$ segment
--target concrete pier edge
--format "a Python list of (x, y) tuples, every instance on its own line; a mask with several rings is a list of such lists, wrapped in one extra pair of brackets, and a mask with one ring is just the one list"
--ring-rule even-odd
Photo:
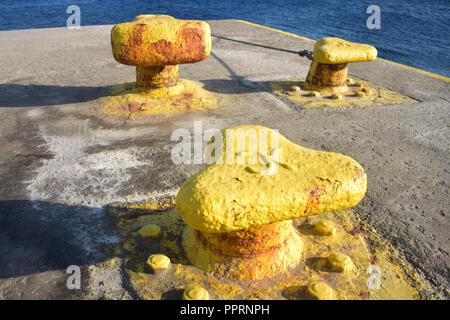
[[(99, 117), (97, 112), (107, 97), (111, 86), (135, 80), (134, 68), (119, 65), (112, 59), (109, 37), (111, 25), (82, 27), (79, 31), (62, 28), (1, 31), (0, 43), (5, 50), (0, 66), (0, 146), (0, 254), (0, 299), (28, 298), (35, 299), (131, 297), (119, 265), (105, 265), (105, 257), (99, 248), (116, 240), (104, 209), (110, 202), (149, 197), (153, 194), (177, 189), (184, 180), (201, 169), (201, 165), (173, 165), (170, 161), (170, 150), (177, 143), (169, 138), (175, 128), (186, 128), (192, 132), (194, 121), (202, 121), (203, 128), (222, 128), (249, 123), (279, 128), (281, 133), (299, 145), (315, 149), (343, 153), (356, 159), (366, 170), (369, 183), (367, 195), (355, 211), (382, 234), (433, 287), (437, 296), (448, 299), (449, 249), (448, 239), (449, 221), (448, 172), (450, 78), (383, 59), (350, 67), (350, 75), (402, 93), (415, 102), (366, 108), (304, 109), (270, 92), (266, 83), (274, 81), (305, 79), (310, 61), (297, 56), (228, 42), (214, 37), (211, 57), (200, 63), (180, 66), (181, 77), (202, 82), (205, 88), (218, 96), (219, 109), (136, 121), (122, 121)], [(243, 20), (210, 21), (213, 34), (294, 50), (311, 49), (315, 40)], [(85, 287), (80, 291), (70, 291), (65, 287), (66, 267), (73, 264), (81, 265)]]

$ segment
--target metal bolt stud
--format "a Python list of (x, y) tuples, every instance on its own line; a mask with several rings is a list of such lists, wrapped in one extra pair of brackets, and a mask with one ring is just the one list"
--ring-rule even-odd
[(163, 272), (169, 268), (171, 263), (169, 258), (166, 256), (162, 254), (153, 254), (147, 259), (146, 264), (150, 269), (153, 273), (159, 273)]
[(332, 270), (336, 272), (347, 272), (352, 270), (354, 266), (352, 261), (350, 257), (344, 254), (336, 252), (331, 252), (328, 257), (328, 261), (330, 265)]

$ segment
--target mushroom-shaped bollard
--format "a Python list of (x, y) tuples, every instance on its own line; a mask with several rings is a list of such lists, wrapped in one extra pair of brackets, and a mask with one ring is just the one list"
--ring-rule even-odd
[(212, 143), (217, 147), (212, 151), (223, 150), (212, 164), (206, 167), (202, 172), (187, 179), (180, 188), (176, 200), (176, 208), (183, 220), (188, 224), (183, 237), (183, 245), (188, 258), (196, 267), (228, 277), (241, 280), (269, 278), (285, 272), (296, 266), (300, 262), (302, 247), (301, 239), (292, 224), (292, 219), (339, 210), (355, 206), (365, 195), (367, 184), (366, 175), (362, 167), (350, 157), (335, 153), (311, 150), (298, 146), (271, 129), (259, 126), (240, 126), (224, 130)]
[(153, 254), (147, 259), (146, 264), (150, 269), (152, 272), (158, 274), (158, 273), (162, 273), (167, 270), (170, 266), (170, 259), (166, 256), (162, 254)]
[(210, 27), (205, 21), (181, 20), (165, 15), (139, 15), (131, 22), (122, 23), (115, 26), (111, 32), (112, 51), (115, 59), (120, 63), (136, 67), (137, 87), (155, 97), (166, 97), (178, 94), (183, 90), (183, 85), (178, 83), (178, 64), (193, 63), (206, 59), (210, 55), (211, 45)]
[(209, 293), (203, 288), (196, 286), (198, 287), (192, 287), (184, 290), (183, 292), (182, 299), (185, 300), (209, 300)]
[(323, 92), (344, 92), (348, 90), (346, 82), (349, 62), (362, 62), (375, 60), (377, 56), (377, 52), (376, 48), (370, 45), (349, 42), (338, 38), (331, 37), (321, 39), (316, 42), (313, 55), (314, 59), (310, 66), (305, 85), (305, 89)]

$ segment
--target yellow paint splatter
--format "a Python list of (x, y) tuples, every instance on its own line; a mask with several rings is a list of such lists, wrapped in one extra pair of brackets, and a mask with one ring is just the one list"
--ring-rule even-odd
[[(293, 81), (292, 84), (303, 89), (296, 91), (291, 91), (289, 86), (284, 86), (279, 82), (270, 82), (269, 86), (275, 93), (288, 99), (296, 104), (306, 108), (319, 108), (323, 107), (338, 108), (347, 107), (352, 108), (361, 107), (382, 106), (400, 103), (412, 103), (413, 100), (397, 92), (392, 91), (380, 86), (366, 82), (360, 81), (353, 84), (348, 84), (349, 91), (341, 93), (341, 99), (333, 99), (332, 94), (317, 94), (313, 91), (305, 90), (305, 82), (300, 80)], [(361, 91), (364, 88), (366, 92)]]
[[(295, 144), (276, 132), (262, 126), (241, 126), (223, 130), (223, 157), (198, 174), (190, 177), (182, 185), (176, 199), (176, 207), (185, 222), (196, 230), (213, 233), (238, 231), (305, 216), (340, 210), (354, 206), (363, 198), (367, 187), (367, 179), (363, 168), (353, 159), (345, 155), (308, 149)], [(253, 153), (260, 154), (262, 170), (255, 172), (246, 169), (251, 161), (249, 157)], [(272, 174), (262, 174), (265, 169), (270, 169), (269, 163), (278, 170)], [(237, 141), (247, 139), (247, 143), (243, 150), (239, 150)], [(238, 162), (241, 156), (243, 163)], [(257, 149), (265, 146), (262, 151)], [(273, 142), (277, 140), (277, 147)], [(247, 155), (240, 155), (243, 151)]]

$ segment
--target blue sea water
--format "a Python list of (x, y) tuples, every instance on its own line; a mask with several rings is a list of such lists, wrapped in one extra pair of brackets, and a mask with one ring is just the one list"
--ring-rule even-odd
[[(337, 36), (347, 40), (372, 44), (377, 47), (380, 57), (450, 77), (450, 0), (363, 0), (355, 1), (333, 0), (284, 0), (213, 0), (205, 1), (199, 0), (165, 1), (157, 0), (24, 0), (0, 0), (0, 30), (57, 27), (65, 26), (68, 15), (65, 11), (69, 5), (78, 5), (81, 10), (81, 25), (114, 24), (131, 20), (134, 16), (145, 13), (154, 13), (167, 14), (184, 19), (241, 19), (291, 32), (313, 39), (318, 39), (328, 36)], [(370, 15), (365, 12), (369, 5), (378, 5), (381, 10), (381, 29), (367, 29), (366, 21)]]

